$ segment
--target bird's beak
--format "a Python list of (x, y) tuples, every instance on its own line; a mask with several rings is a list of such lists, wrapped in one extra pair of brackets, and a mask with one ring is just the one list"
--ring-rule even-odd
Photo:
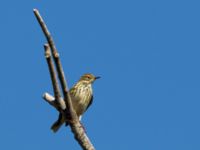
[(96, 79), (95, 80), (100, 78), (102, 77), (98, 76), (94, 78)]

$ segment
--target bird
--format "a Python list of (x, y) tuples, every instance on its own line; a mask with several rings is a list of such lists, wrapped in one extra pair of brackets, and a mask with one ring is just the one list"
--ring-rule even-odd
[[(82, 75), (79, 80), (69, 91), (72, 103), (73, 108), (77, 115), (80, 121), (82, 117), (82, 116), (86, 110), (90, 107), (93, 101), (93, 93), (92, 84), (93, 84), (95, 80), (101, 78), (98, 76), (94, 76), (94, 75), (90, 73), (85, 73), (87, 74)], [(62, 125), (64, 122), (65, 124), (65, 119), (63, 115), (60, 113), (58, 118), (56, 122), (51, 126), (51, 129), (54, 133), (57, 132)], [(68, 125), (67, 121), (66, 124), (67, 125)]]

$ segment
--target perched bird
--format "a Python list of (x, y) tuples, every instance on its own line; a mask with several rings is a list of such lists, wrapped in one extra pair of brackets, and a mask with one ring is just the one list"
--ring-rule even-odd
[[(84, 74), (75, 85), (71, 88), (69, 92), (71, 97), (73, 107), (76, 113), (79, 118), (80, 121), (83, 114), (89, 107), (92, 103), (93, 99), (93, 95), (92, 84), (95, 80), (100, 78), (101, 77), (96, 77), (92, 74)], [(61, 127), (64, 122), (65, 124), (65, 119), (63, 115), (60, 112), (58, 120), (52, 125), (51, 129), (55, 132)]]

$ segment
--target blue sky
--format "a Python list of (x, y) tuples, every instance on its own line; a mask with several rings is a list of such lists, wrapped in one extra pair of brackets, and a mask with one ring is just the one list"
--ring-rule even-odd
[(1, 22), (0, 27), (1, 54), (0, 65), (1, 70), (0, 87), (0, 116), (1, 120), (0, 131), (0, 149), (6, 150), (17, 149), (23, 150), (63, 149), (79, 150), (80, 148), (69, 129), (64, 127), (55, 135), (50, 131), (50, 127), (57, 117), (57, 112), (40, 97), (45, 92), (53, 93), (44, 54), (43, 45), (46, 41), (32, 12), (33, 8), (38, 8), (53, 36), (60, 54), (67, 79), (70, 87), (77, 81), (82, 74), (89, 72), (103, 77), (94, 84), (94, 102), (83, 118), (83, 123), (96, 149), (123, 150), (127, 149), (134, 150), (200, 150), (200, 123), (199, 119), (200, 109), (200, 18), (199, 1), (172, 0), (162, 1), (154, 0), (150, 1), (144, 0), (140, 1), (128, 0), (121, 1), (117, 0), (106, 0), (96, 1), (92, 0), (78, 1), (40, 1), (26, 0), (14, 1), (8, 0), (1, 2), (0, 9)]

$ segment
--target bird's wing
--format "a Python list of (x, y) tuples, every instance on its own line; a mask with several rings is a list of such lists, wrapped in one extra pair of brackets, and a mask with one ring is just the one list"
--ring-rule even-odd
[(89, 103), (85, 111), (86, 111), (93, 102), (93, 95), (92, 95)]

